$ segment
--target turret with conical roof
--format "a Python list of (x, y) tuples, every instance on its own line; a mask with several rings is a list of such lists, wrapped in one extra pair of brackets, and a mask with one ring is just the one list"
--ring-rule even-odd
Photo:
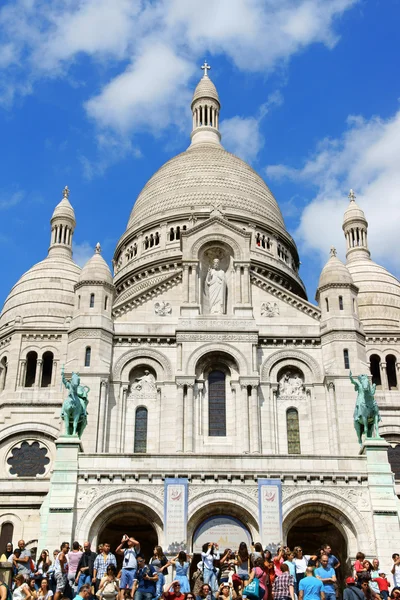
[(54, 255), (72, 257), (72, 239), (76, 223), (74, 210), (69, 201), (69, 194), (70, 192), (68, 186), (65, 186), (62, 199), (55, 209), (51, 219), (51, 237), (49, 251), (49, 256), (56, 256)]
[(350, 200), (349, 206), (348, 207), (344, 214), (343, 226), (346, 242), (346, 257), (348, 262), (362, 258), (369, 258), (370, 254), (368, 247), (367, 235), (368, 225), (365, 215), (362, 209), (356, 204), (355, 200), (356, 196), (353, 190), (351, 189), (348, 196)]
[(191, 136), (192, 145), (199, 143), (209, 143), (220, 144), (221, 136), (219, 129), (219, 119), (220, 103), (218, 93), (214, 84), (209, 77), (208, 72), (210, 67), (205, 60), (205, 64), (201, 67), (204, 71), (203, 77), (200, 81), (195, 89), (191, 105), (193, 120), (193, 128)]

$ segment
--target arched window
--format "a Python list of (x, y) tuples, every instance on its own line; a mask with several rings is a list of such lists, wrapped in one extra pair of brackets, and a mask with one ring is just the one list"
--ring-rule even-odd
[(26, 370), (25, 383), (25, 387), (31, 387), (34, 385), (36, 377), (37, 361), (38, 356), (35, 351), (31, 351), (27, 354), (26, 361)]
[(104, 310), (107, 310), (108, 304), (108, 296), (105, 296), (104, 303)]
[(6, 552), (6, 547), (8, 543), (12, 543), (14, 531), (14, 526), (12, 523), (8, 522), (4, 522), (1, 527), (0, 542), (0, 554), (2, 554)]
[(180, 226), (177, 226), (176, 231), (176, 240), (179, 240), (180, 238)]
[(339, 296), (339, 310), (343, 310), (344, 307), (343, 302), (343, 297), (341, 296)]
[(136, 409), (135, 420), (134, 443), (134, 453), (145, 453), (147, 450), (147, 431), (148, 413), (147, 408), (143, 407), (139, 407)]
[(42, 361), (43, 359), (42, 366), (42, 374), (41, 387), (47, 387), (51, 385), (53, 365), (54, 356), (51, 351), (47, 351), (43, 354)]
[(396, 363), (396, 359), (394, 355), (387, 355), (386, 358), (386, 364), (387, 376), (389, 388), (389, 390), (397, 390), (397, 382)]
[(380, 361), (380, 357), (375, 354), (370, 356), (370, 371), (372, 378), (372, 384), (376, 384), (377, 388), (381, 388), (381, 376)]
[(208, 377), (208, 406), (209, 428), (209, 436), (221, 437), (226, 436), (226, 396), (225, 375), (222, 371), (211, 371)]
[(94, 308), (95, 298), (95, 294), (93, 293), (91, 294), (90, 295), (90, 302), (89, 306), (90, 308)]
[(343, 352), (344, 364), (344, 368), (346, 369), (350, 369), (350, 366), (349, 353), (348, 349), (344, 349)]
[(174, 241), (175, 237), (175, 233), (174, 228), (171, 227), (170, 229), (169, 238), (170, 241)]
[(85, 352), (85, 357), (84, 366), (86, 367), (90, 367), (91, 359), (91, 347), (86, 347)]
[(80, 309), (81, 297), (82, 296), (78, 295), (77, 308)]
[(0, 392), (4, 390), (6, 383), (7, 374), (8, 366), (7, 357), (4, 356), (1, 360), (0, 363)]
[(286, 415), (287, 428), (288, 450), (288, 454), (301, 454), (300, 443), (299, 418), (297, 409), (293, 408), (288, 408)]
[(326, 312), (329, 312), (329, 302), (328, 298), (325, 298), (326, 308)]

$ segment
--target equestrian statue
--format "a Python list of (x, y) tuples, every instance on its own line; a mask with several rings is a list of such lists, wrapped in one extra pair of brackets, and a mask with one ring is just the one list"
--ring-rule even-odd
[(87, 414), (88, 394), (91, 389), (87, 386), (81, 386), (79, 373), (72, 372), (71, 379), (65, 379), (64, 366), (62, 366), (61, 374), (62, 382), (69, 392), (68, 396), (62, 405), (61, 417), (64, 421), (65, 425), (65, 434), (68, 436), (79, 436), (80, 439), (87, 424)]
[(369, 439), (373, 438), (378, 439), (382, 439), (379, 433), (378, 425), (381, 420), (379, 409), (374, 397), (376, 389), (376, 384), (371, 384), (368, 375), (363, 374), (354, 379), (350, 370), (350, 379), (357, 393), (357, 398), (354, 413), (354, 426), (357, 433), (359, 443), (362, 444), (362, 434), (365, 433), (365, 438)]

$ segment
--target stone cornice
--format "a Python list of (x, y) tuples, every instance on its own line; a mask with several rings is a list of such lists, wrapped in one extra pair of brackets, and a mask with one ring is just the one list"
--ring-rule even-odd
[(171, 273), (164, 277), (156, 278), (156, 281), (146, 285), (146, 280), (143, 281), (143, 286), (138, 286), (132, 290), (131, 294), (127, 295), (123, 301), (119, 301), (114, 304), (112, 314), (115, 319), (122, 314), (128, 312), (133, 308), (140, 305), (154, 297), (178, 284), (182, 279), (182, 270), (178, 268), (175, 272)]
[(75, 283), (74, 289), (75, 291), (86, 285), (95, 286), (101, 286), (106, 288), (113, 292), (115, 289), (114, 285), (107, 282), (104, 282), (96, 280), (83, 280), (85, 281), (81, 281), (76, 284)]
[[(223, 214), (220, 216), (212, 216), (208, 219), (202, 221), (196, 225), (189, 229), (181, 232), (181, 237), (188, 237), (210, 227), (210, 225), (217, 223), (221, 224), (225, 228), (230, 230), (235, 233), (240, 235), (246, 239), (251, 239), (251, 232), (245, 231), (236, 225), (231, 222), (227, 220)], [(218, 236), (216, 236), (216, 241), (218, 241)]]

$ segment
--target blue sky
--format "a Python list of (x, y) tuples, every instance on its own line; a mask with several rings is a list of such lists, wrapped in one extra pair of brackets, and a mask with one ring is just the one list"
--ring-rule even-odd
[(341, 225), (349, 188), (353, 188), (370, 224), (369, 238), (373, 259), (400, 276), (400, 255), (397, 244), (400, 216), (400, 113), (399, 42), (400, 2), (396, 0), (236, 0), (155, 0), (144, 2), (133, 0), (15, 0), (3, 3), (0, 9), (0, 125), (1, 131), (0, 248), (5, 266), (0, 281), (0, 305), (21, 274), (46, 256), (49, 240), (49, 220), (66, 184), (71, 189), (70, 200), (76, 210), (75, 257), (80, 264), (90, 257), (97, 240), (102, 244), (104, 257), (110, 262), (118, 238), (123, 234), (134, 201), (147, 180), (166, 160), (188, 147), (191, 122), (189, 105), (192, 91), (201, 75), (200, 66), (206, 57), (222, 103), (221, 122), (224, 146), (249, 161), (270, 186), (282, 210), (287, 227), (298, 244), (302, 262), (301, 273), (312, 302), (319, 274), (333, 243), (344, 259), (344, 242)]

